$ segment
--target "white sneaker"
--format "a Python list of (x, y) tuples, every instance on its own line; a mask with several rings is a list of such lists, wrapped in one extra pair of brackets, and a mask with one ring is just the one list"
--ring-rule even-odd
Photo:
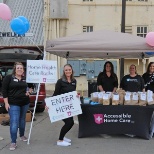
[(11, 143), (10, 146), (9, 150), (10, 149), (12, 151), (16, 149), (17, 145), (16, 143)]
[(0, 141), (3, 140), (3, 139), (0, 135)]
[(26, 142), (27, 142), (28, 138), (27, 140), (27, 137), (23, 136), (19, 138), (21, 139), (19, 140)]
[(72, 144), (70, 143), (69, 143), (63, 140), (64, 141), (57, 141), (57, 145), (60, 146), (70, 146)]
[(135, 135), (129, 134), (124, 134), (127, 136), (131, 137), (131, 138), (135, 137)]
[(71, 141), (71, 140), (65, 137), (64, 138), (63, 140), (70, 143)]

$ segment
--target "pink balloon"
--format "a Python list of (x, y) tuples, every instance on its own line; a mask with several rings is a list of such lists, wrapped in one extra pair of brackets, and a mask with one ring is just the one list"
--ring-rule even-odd
[(150, 45), (150, 46), (154, 46), (154, 32), (149, 32), (146, 36), (146, 43)]
[(5, 4), (4, 3), (0, 3), (0, 18), (2, 18), (4, 20), (11, 20), (11, 11), (9, 7)]

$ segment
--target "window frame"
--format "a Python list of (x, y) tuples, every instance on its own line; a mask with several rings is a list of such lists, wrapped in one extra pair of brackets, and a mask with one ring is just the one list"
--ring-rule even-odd
[(148, 0), (138, 0), (138, 2), (148, 2)]
[[(83, 33), (92, 32), (94, 31), (94, 26), (90, 25), (86, 26), (83, 26), (82, 29)], [(86, 28), (86, 31), (83, 30)]]
[(145, 38), (148, 32), (148, 26), (146, 25), (138, 25), (136, 28), (137, 36), (144, 37)]
[(84, 2), (93, 2), (95, 0), (81, 0)]

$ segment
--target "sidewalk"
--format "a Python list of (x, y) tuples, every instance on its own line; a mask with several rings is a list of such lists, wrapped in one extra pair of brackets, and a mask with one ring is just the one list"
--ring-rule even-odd
[[(9, 126), (1, 126), (0, 124), (0, 135), (5, 139), (1, 141), (0, 142), (0, 154), (10, 154), (8, 153), (15, 154), (80, 154), (134, 154), (153, 154), (154, 152), (154, 138), (150, 140), (147, 140), (135, 137), (136, 138), (132, 138), (125, 136), (113, 136), (110, 138), (106, 139), (100, 136), (97, 136), (85, 138), (78, 138), (78, 124), (75, 124), (67, 136), (68, 138), (72, 139), (72, 146), (68, 147), (60, 147), (56, 145), (56, 142), (58, 138), (59, 134), (59, 132), (63, 124), (63, 122), (62, 121), (56, 122), (51, 124), (49, 119), (48, 117), (48, 113), (45, 112), (43, 113), (36, 114), (36, 121), (34, 121), (32, 132), (31, 136), (30, 145), (27, 145), (27, 143), (19, 141), (19, 138), (17, 142), (18, 148), (14, 151), (10, 151), (9, 148), (10, 141), (9, 130)], [(26, 136), (28, 136), (30, 126), (30, 122), (28, 122), (26, 128)]]

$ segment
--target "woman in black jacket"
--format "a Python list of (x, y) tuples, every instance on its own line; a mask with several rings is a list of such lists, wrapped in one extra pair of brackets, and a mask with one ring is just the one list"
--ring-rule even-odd
[[(75, 91), (76, 89), (76, 84), (77, 84), (76, 80), (73, 75), (74, 73), (71, 65), (69, 64), (67, 64), (64, 66), (63, 73), (62, 77), (58, 80), (56, 84), (55, 89), (53, 96), (55, 96), (70, 92)], [(65, 123), (60, 132), (59, 139), (57, 142), (57, 145), (60, 146), (70, 146), (71, 144), (71, 140), (65, 137), (66, 133), (72, 128), (74, 124), (73, 117), (68, 117), (70, 118), (63, 119), (64, 123)], [(46, 107), (47, 109), (49, 108), (47, 107)]]
[(3, 80), (2, 87), (2, 92), (4, 100), (6, 110), (8, 111), (10, 118), (10, 129), (11, 141), (10, 150), (15, 150), (17, 146), (16, 142), (18, 129), (19, 127), (20, 140), (25, 141), (27, 141), (27, 139), (24, 135), (25, 131), (25, 125), (26, 113), (29, 107), (29, 96), (31, 91), (32, 93), (32, 90), (29, 86), (29, 90), (27, 90), (28, 86), (24, 77), (23, 78), (24, 71), (24, 67), (22, 63), (18, 62), (16, 62), (13, 69), (13, 73), (11, 75), (7, 75)]
[[(145, 84), (145, 89), (146, 91), (149, 90), (153, 92), (154, 94), (154, 62), (150, 62), (148, 65), (146, 73), (144, 73), (142, 77), (143, 77)], [(151, 133), (151, 136), (153, 136), (154, 130), (154, 112), (152, 117), (151, 124), (151, 131), (150, 129)]]
[(153, 91), (154, 94), (154, 62), (150, 62), (148, 65), (146, 73), (143, 74), (142, 78), (144, 79), (145, 85), (145, 89), (146, 91), (149, 90)]

